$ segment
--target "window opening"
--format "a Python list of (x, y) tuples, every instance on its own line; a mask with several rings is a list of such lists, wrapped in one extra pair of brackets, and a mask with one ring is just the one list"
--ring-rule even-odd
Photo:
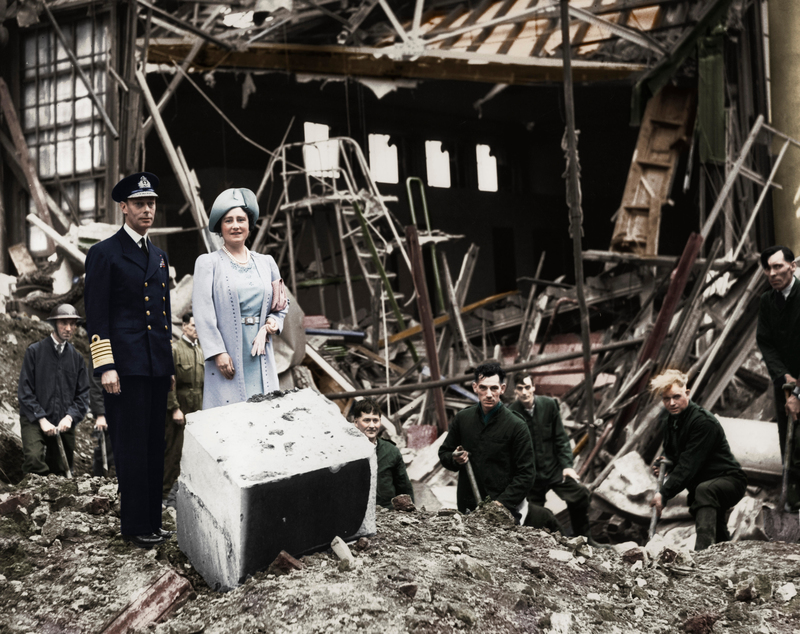
[(480, 191), (493, 192), (498, 192), (497, 169), (497, 164), (496, 157), (492, 156), (490, 146), (487, 145), (477, 144), (476, 149), (478, 180), (478, 188)]
[(434, 187), (449, 188), (451, 185), (450, 162), (449, 151), (443, 149), (441, 141), (425, 141), (427, 177), (427, 186)]
[(339, 163), (338, 141), (328, 141), (330, 129), (328, 125), (309, 122), (304, 122), (304, 135), (307, 145), (303, 147), (303, 152), (305, 167), (311, 175), (319, 177), (337, 178)]
[(378, 134), (369, 134), (368, 138), (369, 146), (369, 154), (370, 170), (373, 177), (376, 182), (395, 184), (399, 183), (398, 166), (398, 154), (396, 145), (391, 144), (391, 139), (390, 135)]

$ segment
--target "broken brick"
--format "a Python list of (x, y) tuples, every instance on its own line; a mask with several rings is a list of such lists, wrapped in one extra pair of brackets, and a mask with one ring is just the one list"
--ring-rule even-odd
[(417, 510), (411, 498), (408, 494), (403, 494), (393, 498), (391, 501), (393, 506), (395, 510), (407, 512), (412, 512)]
[(270, 565), (268, 569), (268, 574), (283, 575), (288, 574), (294, 570), (301, 570), (305, 567), (303, 563), (298, 560), (282, 549), (276, 558)]

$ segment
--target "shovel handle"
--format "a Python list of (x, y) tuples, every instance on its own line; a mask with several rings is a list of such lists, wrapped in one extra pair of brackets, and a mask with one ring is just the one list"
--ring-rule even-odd
[[(672, 465), (671, 461), (665, 458), (662, 458), (657, 461), (659, 464), (659, 471), (657, 489), (656, 493), (659, 493), (664, 481), (667, 467)], [(654, 537), (658, 519), (658, 512), (657, 508), (653, 507), (651, 513), (651, 520), (648, 534), (650, 540)]]

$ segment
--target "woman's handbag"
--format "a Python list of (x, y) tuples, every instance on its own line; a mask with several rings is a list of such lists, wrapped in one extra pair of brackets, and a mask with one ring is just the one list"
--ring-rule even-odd
[(282, 278), (272, 282), (272, 287), (273, 291), (270, 312), (278, 312), (284, 310), (288, 304), (288, 300), (283, 279)]

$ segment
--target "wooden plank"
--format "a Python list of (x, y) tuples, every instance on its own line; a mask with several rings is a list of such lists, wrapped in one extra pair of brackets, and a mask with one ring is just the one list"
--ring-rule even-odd
[[(461, 309), (461, 314), (465, 315), (485, 306), (510, 296), (519, 294), (519, 290), (513, 290), (494, 295), (469, 305)], [(422, 325), (417, 325), (397, 333), (389, 338), (389, 343), (392, 344), (420, 334), (422, 331)], [(448, 323), (450, 318), (449, 315), (442, 315), (433, 320), (433, 327), (440, 327)], [(379, 340), (379, 346), (384, 345), (384, 340)]]
[[(371, 359), (379, 364), (384, 368), (387, 364), (387, 360), (379, 354), (376, 353), (362, 345), (358, 344), (347, 344), (348, 347)], [(391, 371), (398, 375), (404, 374), (405, 369), (389, 361), (388, 365)]]
[(26, 220), (41, 230), (50, 239), (62, 249), (68, 255), (82, 266), (85, 264), (86, 256), (80, 251), (68, 240), (62, 236), (51, 226), (44, 223), (40, 218), (33, 214), (28, 214)]
[(695, 98), (693, 91), (666, 86), (647, 103), (617, 218), (610, 246), (611, 251), (631, 252), (641, 255), (656, 255), (658, 248), (658, 236), (661, 208), (669, 198), (676, 166), (681, 153), (681, 140), (690, 137), (690, 127), (693, 123)]
[(123, 634), (128, 631), (146, 629), (149, 625), (154, 624), (179, 604), (188, 599), (189, 594), (192, 590), (192, 586), (186, 578), (180, 576), (173, 569), (169, 569), (145, 589), (107, 626), (102, 630), (102, 634)]
[(30, 274), (36, 272), (38, 269), (24, 242), (10, 246), (8, 250), (9, 255), (17, 271), (18, 275)]
[[(42, 193), (43, 189), (39, 181), (37, 171), (31, 161), (28, 147), (6, 82), (0, 76), (0, 108), (4, 115), (14, 144), (16, 148), (16, 157), (22, 167), (31, 196), (38, 214), (48, 226), (52, 226), (52, 221)], [(53, 253), (54, 247), (52, 240), (48, 239), (46, 251), (48, 255)]]
[[(208, 45), (198, 54), (192, 67), (195, 71), (210, 68), (237, 68), (334, 74), (333, 75), (428, 79), (442, 79), (522, 85), (533, 83), (563, 81), (560, 59), (468, 53), (464, 51), (429, 49), (413, 59), (393, 59), (386, 55), (386, 49), (367, 47), (316, 46), (304, 44), (254, 43), (244, 50), (230, 52)], [(647, 68), (642, 64), (617, 63), (576, 60), (573, 64), (574, 79), (581, 82), (596, 81), (628, 80)], [(151, 40), (147, 57), (149, 63), (165, 64), (180, 63), (189, 53), (191, 45), (179, 38)]]
[[(334, 382), (339, 385), (344, 392), (355, 392), (356, 388), (351, 384), (349, 380), (328, 363), (324, 358), (314, 347), (307, 343), (305, 347), (306, 357), (312, 361), (316, 366)], [(405, 447), (405, 443), (397, 433), (395, 426), (386, 416), (382, 414), (381, 418), (383, 426), (395, 444), (401, 447)], [(355, 400), (361, 400), (363, 396), (355, 396)], [(328, 396), (323, 391), (322, 394)]]
[[(20, 161), (13, 143), (1, 130), (0, 133), (0, 143), (13, 173), (24, 188), (29, 186), (25, 170)], [(37, 190), (43, 198), (49, 211), (58, 219), (64, 229), (68, 229), (72, 224), (70, 220), (64, 213), (49, 193), (42, 185), (37, 174), (35, 181)]]
[[(437, 353), (432, 310), (425, 277), (423, 258), (416, 225), (406, 226), (406, 235), (409, 255), (412, 266), (412, 275), (417, 297), (417, 306), (423, 334), (428, 362), (433, 380), (438, 379), (441, 375)], [(448, 423), (444, 402), (444, 394), (442, 389), (434, 389), (433, 394), (439, 432), (441, 434), (447, 431)]]

